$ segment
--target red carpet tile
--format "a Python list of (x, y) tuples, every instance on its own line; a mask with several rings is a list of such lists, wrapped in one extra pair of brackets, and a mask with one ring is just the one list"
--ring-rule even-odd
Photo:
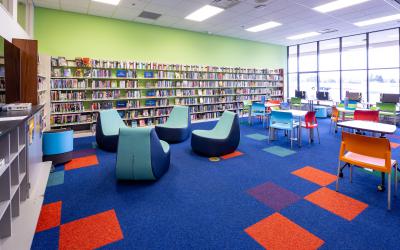
[(310, 166), (305, 167), (294, 171), (291, 173), (301, 178), (305, 179), (309, 181), (317, 184), (321, 186), (326, 186), (332, 183), (337, 180), (335, 179), (338, 178), (334, 175), (318, 169), (314, 168)]
[(108, 210), (108, 211), (97, 214), (61, 225), (60, 227), (59, 250), (68, 249), (78, 249), (82, 250), (87, 249), (95, 249), (120, 240), (124, 238), (117, 218), (114, 210)]
[(62, 201), (52, 203), (48, 204), (42, 206), (41, 210), (36, 229), (36, 232), (40, 232), (46, 230), (59, 226), (61, 221), (61, 213)]
[(399, 143), (391, 142), (390, 141), (391, 148), (394, 149), (398, 148), (400, 145)]
[(235, 151), (235, 152), (225, 155), (221, 156), (221, 158), (225, 160), (228, 159), (236, 157), (243, 155), (243, 153), (239, 151)]
[(270, 216), (245, 229), (245, 232), (248, 234), (263, 247), (269, 250), (278, 250), (287, 249), (306, 250), (317, 249), (323, 245), (324, 241), (319, 238), (290, 220), (279, 213), (275, 213)]
[(357, 216), (369, 206), (365, 203), (361, 202), (357, 200), (335, 191), (334, 191), (324, 187), (308, 195), (304, 199), (339, 216), (349, 221), (353, 220)]
[(98, 163), (98, 160), (96, 155), (88, 155), (90, 156), (81, 157), (72, 159), (71, 161), (65, 164), (65, 170), (71, 170), (86, 167), (99, 164)]

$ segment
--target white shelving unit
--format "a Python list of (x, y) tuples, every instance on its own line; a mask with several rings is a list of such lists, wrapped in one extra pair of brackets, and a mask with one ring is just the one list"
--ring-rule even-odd
[(26, 127), (26, 123), (22, 122), (21, 125), (14, 128), (8, 133), (0, 137), (0, 158), (5, 159), (5, 165), (0, 168), (0, 240), (11, 236), (14, 218), (18, 217), (20, 214), (20, 204), (28, 198), (29, 192), (27, 165), (27, 148)]

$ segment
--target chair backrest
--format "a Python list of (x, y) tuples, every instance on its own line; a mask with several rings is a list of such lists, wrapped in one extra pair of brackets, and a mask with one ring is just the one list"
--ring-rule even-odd
[(306, 128), (310, 128), (314, 125), (317, 124), (316, 113), (316, 111), (308, 111), (305, 116), (305, 122)]
[(189, 107), (185, 106), (174, 106), (170, 114), (166, 123), (166, 125), (172, 126), (175, 127), (188, 127), (190, 122)]
[(391, 167), (391, 148), (389, 140), (386, 138), (379, 138), (366, 136), (344, 132), (342, 132), (342, 139), (339, 157), (343, 157), (346, 152), (351, 152), (365, 156), (377, 158), (385, 160), (385, 166), (388, 171)]
[(253, 105), (252, 104), (252, 100), (243, 100), (243, 105), (244, 107), (249, 106)]
[(261, 96), (261, 101), (260, 102), (264, 104), (266, 101), (266, 96)]
[(396, 104), (394, 103), (383, 103), (379, 102), (375, 105), (380, 109), (378, 110), (386, 112), (391, 112), (395, 113), (396, 111)]
[(278, 123), (282, 123), (293, 124), (293, 116), (291, 112), (277, 111), (273, 110), (271, 113), (270, 122), (270, 124)]
[(286, 110), (290, 109), (290, 104), (286, 102), (282, 102), (282, 104), (281, 102), (279, 107), (278, 105), (278, 111), (279, 109)]
[(124, 122), (118, 112), (114, 109), (110, 109), (108, 110), (104, 110), (99, 113), (102, 130), (104, 135), (116, 135), (119, 133), (119, 129), (122, 127), (126, 127), (125, 123)]
[(226, 138), (229, 134), (231, 130), (236, 114), (233, 112), (225, 110), (214, 128), (213, 127), (213, 132), (219, 136), (221, 138)]
[(265, 107), (264, 103), (254, 102), (253, 101), (251, 109), (252, 113), (261, 113), (261, 114), (265, 113)]
[(279, 100), (269, 100), (268, 103), (275, 104), (281, 104), (281, 101)]
[(301, 98), (295, 97), (291, 97), (290, 102), (292, 104), (301, 104)]
[(338, 109), (334, 106), (333, 105), (332, 110), (331, 116), (333, 119), (337, 119), (339, 117), (339, 113)]
[(379, 122), (379, 111), (371, 110), (355, 110), (354, 115), (354, 120), (361, 120), (366, 121)]

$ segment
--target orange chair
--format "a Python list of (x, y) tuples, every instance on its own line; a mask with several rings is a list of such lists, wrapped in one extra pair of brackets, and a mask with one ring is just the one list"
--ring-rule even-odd
[(318, 138), (319, 144), (320, 142), (320, 138), (319, 134), (318, 123), (316, 117), (316, 111), (308, 111), (305, 116), (304, 122), (302, 122), (301, 126), (309, 130), (309, 143), (311, 143), (311, 130), (314, 130), (316, 127)]
[(339, 113), (338, 109), (334, 106), (332, 108), (331, 120), (329, 133), (330, 132), (331, 132), (332, 123), (334, 123), (335, 129), (335, 134), (337, 131), (337, 123), (340, 121), (342, 121), (342, 119), (339, 115)]
[[(336, 191), (338, 191), (339, 185), (339, 177), (341, 176), (341, 172), (344, 167), (349, 166), (350, 170), (350, 182), (352, 182), (352, 165), (362, 168), (367, 168), (387, 174), (388, 178), (388, 211), (391, 207), (391, 168), (395, 166), (395, 195), (397, 191), (397, 168), (398, 164), (396, 160), (391, 159), (391, 148), (389, 140), (385, 138), (380, 138), (370, 137), (342, 132), (342, 139), (340, 151), (336, 185)], [(346, 163), (342, 168), (341, 162)]]

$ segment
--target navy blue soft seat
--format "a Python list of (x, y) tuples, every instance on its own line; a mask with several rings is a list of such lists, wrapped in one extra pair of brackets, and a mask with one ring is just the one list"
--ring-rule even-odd
[(99, 147), (104, 150), (112, 152), (116, 152), (118, 143), (118, 136), (120, 128), (125, 128), (126, 126), (122, 119), (116, 110), (111, 109), (109, 110), (105, 110), (100, 112), (97, 119), (96, 128), (96, 141)]
[(67, 129), (58, 129), (44, 132), (43, 135), (42, 147), (43, 153), (43, 161), (52, 161), (52, 165), (57, 165), (62, 164), (71, 160), (72, 159), (73, 143), (73, 130)]
[(121, 128), (119, 135), (116, 171), (116, 175), (117, 179), (126, 180), (156, 180), (166, 173), (169, 168), (170, 162), (170, 148), (168, 143), (159, 139), (154, 129), (147, 127), (141, 128)]
[(184, 141), (188, 138), (190, 131), (190, 121), (189, 108), (186, 106), (174, 106), (172, 110), (166, 123), (162, 124), (156, 126), (155, 129), (159, 138), (170, 143), (176, 143)]
[(214, 128), (211, 130), (193, 130), (192, 135), (191, 142), (192, 150), (197, 153), (208, 157), (219, 156), (227, 154), (234, 152), (237, 148), (239, 144), (240, 140), (240, 133), (239, 120), (237, 114), (229, 111), (225, 111)]

